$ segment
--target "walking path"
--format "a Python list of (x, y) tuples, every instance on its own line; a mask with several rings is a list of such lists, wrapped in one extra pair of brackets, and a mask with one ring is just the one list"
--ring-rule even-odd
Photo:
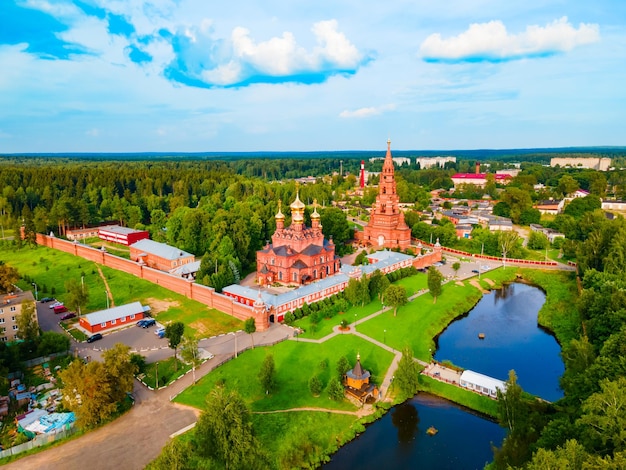
[[(381, 394), (387, 402), (392, 399), (387, 395), (392, 382), (400, 360), (402, 356), (401, 352), (377, 340), (357, 331), (357, 321), (356, 321), (345, 331), (339, 324), (333, 328), (333, 332), (320, 339), (313, 339), (290, 337), (288, 340), (315, 343), (322, 343), (340, 334), (353, 334), (380, 347), (394, 354), (394, 357), (390, 365), (380, 386)], [(371, 314), (361, 319), (360, 324), (374, 318), (392, 309), (392, 307), (387, 306), (378, 311)], [(410, 302), (429, 291), (423, 289), (408, 298), (409, 303)], [(429, 363), (414, 358), (414, 360), (424, 367), (428, 367)]]
[(115, 303), (112, 295), (106, 278), (103, 273), (99, 264), (95, 263), (100, 276), (104, 282), (105, 288), (107, 295), (110, 300), (110, 307), (114, 307)]

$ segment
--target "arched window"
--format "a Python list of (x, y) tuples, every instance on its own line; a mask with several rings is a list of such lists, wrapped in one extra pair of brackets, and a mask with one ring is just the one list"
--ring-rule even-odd
[(279, 281), (282, 281), (282, 272), (280, 272), (279, 271), (278, 276)]

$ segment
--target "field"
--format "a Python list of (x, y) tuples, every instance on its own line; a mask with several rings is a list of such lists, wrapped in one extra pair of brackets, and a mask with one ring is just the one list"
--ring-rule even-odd
[[(111, 293), (109, 305), (121, 305), (139, 300), (143, 305), (150, 305), (152, 315), (157, 317), (160, 322), (181, 321), (186, 324), (186, 332), (202, 338), (237, 330), (242, 328), (242, 322), (230, 316), (154, 284), (136, 277), (63, 252), (39, 246), (34, 248), (27, 247), (17, 250), (11, 244), (3, 243), (0, 246), (0, 260), (18, 269), (21, 276), (28, 276), (37, 285), (39, 298), (46, 296), (54, 297), (62, 301), (66, 298), (65, 282), (71, 278), (83, 283), (89, 294), (89, 300), (83, 314), (104, 309), (107, 305), (106, 281)], [(17, 285), (24, 290), (33, 290), (33, 286), (22, 279)]]

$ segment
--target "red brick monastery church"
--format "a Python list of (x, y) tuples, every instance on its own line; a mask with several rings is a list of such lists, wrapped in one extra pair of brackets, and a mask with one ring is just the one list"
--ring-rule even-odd
[(290, 205), (292, 223), (288, 228), (284, 227), (284, 216), (281, 211), (280, 200), (278, 212), (275, 216), (276, 224), (276, 230), (272, 236), (272, 242), (263, 249), (257, 252), (257, 283), (262, 286), (270, 285), (274, 282), (299, 285), (328, 277), (338, 272), (340, 267), (340, 262), (335, 253), (335, 245), (324, 238), (320, 218), (316, 206), (311, 216), (311, 228), (304, 226), (304, 214), (305, 204), (301, 202), (297, 193), (295, 201)]
[(387, 140), (387, 151), (379, 181), (379, 191), (372, 209), (369, 222), (362, 232), (356, 232), (355, 237), (366, 246), (373, 246), (381, 248), (399, 248), (403, 251), (411, 245), (411, 229), (406, 225), (403, 212), (399, 208), (399, 197), (397, 193), (394, 172), (394, 167), (390, 147), (391, 141)]

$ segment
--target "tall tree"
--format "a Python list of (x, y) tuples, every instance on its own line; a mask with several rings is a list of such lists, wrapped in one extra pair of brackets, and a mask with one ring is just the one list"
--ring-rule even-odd
[(35, 310), (35, 303), (26, 300), (22, 302), (20, 314), (16, 318), (16, 324), (18, 328), (17, 336), (27, 342), (33, 342), (39, 337), (39, 324), (38, 326)]
[(198, 341), (195, 337), (189, 336), (184, 336), (181, 345), (181, 355), (184, 361), (192, 365), (193, 383), (196, 384), (195, 369), (200, 365), (201, 361), (198, 346)]
[(346, 357), (345, 356), (341, 356), (337, 364), (336, 370), (337, 372), (337, 376), (339, 380), (343, 380), (344, 375), (350, 370), (350, 364)]
[(386, 290), (384, 294), (385, 304), (394, 307), (394, 318), (397, 314), (397, 309), (401, 306), (405, 305), (408, 301), (407, 294), (406, 290), (404, 286), (396, 285), (390, 285)]
[(254, 342), (253, 333), (256, 332), (256, 325), (254, 317), (249, 317), (244, 323), (244, 331), (249, 334), (252, 342), (252, 347), (254, 350)]
[(587, 446), (603, 453), (610, 452), (622, 452), (626, 450), (626, 377), (620, 377), (614, 381), (605, 380), (601, 382), (601, 391), (593, 394), (585, 402), (582, 408), (583, 414), (579, 420), (579, 424), (583, 425), (589, 442)]
[(83, 360), (76, 359), (60, 375), (63, 385), (63, 401), (65, 406), (76, 414), (78, 426), (86, 428), (96, 426), (110, 417), (117, 410), (117, 404), (111, 398), (111, 386), (105, 365), (97, 360), (84, 364)]
[(276, 373), (275, 368), (274, 359), (272, 354), (268, 354), (265, 358), (259, 372), (259, 379), (262, 387), (265, 391), (266, 394), (270, 394), (275, 389), (276, 385)]
[(112, 348), (107, 350), (103, 353), (104, 365), (107, 371), (108, 381), (110, 385), (110, 398), (115, 402), (121, 402), (125, 397), (128, 392), (132, 392), (133, 388), (134, 375), (137, 371), (137, 367), (131, 361), (130, 347), (120, 343), (116, 343)]
[(507, 255), (512, 251), (517, 244), (519, 237), (517, 233), (513, 231), (500, 231), (498, 234), (499, 245), (503, 258), (503, 267), (505, 264)]
[(398, 368), (395, 374), (394, 382), (403, 397), (409, 397), (414, 395), (417, 391), (419, 383), (419, 368), (413, 357), (413, 352), (409, 347), (405, 347), (402, 352), (402, 356), (398, 364)]
[(87, 304), (89, 297), (88, 287), (84, 283), (83, 279), (79, 282), (75, 279), (70, 279), (65, 282), (65, 288), (67, 292), (66, 303), (72, 310), (78, 311), (80, 317), (82, 310)]
[(208, 468), (243, 469), (266, 468), (270, 467), (267, 455), (263, 452), (262, 447), (255, 436), (250, 412), (242, 398), (234, 391), (227, 391), (222, 387), (215, 387), (206, 401), (206, 408), (200, 416), (194, 429), (194, 438), (197, 450), (202, 456), (207, 457), (214, 461), (216, 465)]
[(178, 361), (176, 358), (178, 345), (181, 343), (184, 332), (185, 325), (181, 322), (174, 322), (167, 325), (165, 331), (165, 336), (168, 340), (170, 348), (174, 349), (175, 366), (175, 370), (177, 370)]
[(434, 299), (433, 303), (436, 303), (437, 297), (441, 295), (442, 291), (442, 285), (443, 277), (441, 273), (434, 266), (430, 266), (428, 270), (427, 285), (428, 283), (429, 290)]
[(19, 279), (19, 275), (17, 270), (11, 266), (4, 264), (4, 262), (0, 260), (0, 293), (13, 292), (15, 283), (17, 283)]

